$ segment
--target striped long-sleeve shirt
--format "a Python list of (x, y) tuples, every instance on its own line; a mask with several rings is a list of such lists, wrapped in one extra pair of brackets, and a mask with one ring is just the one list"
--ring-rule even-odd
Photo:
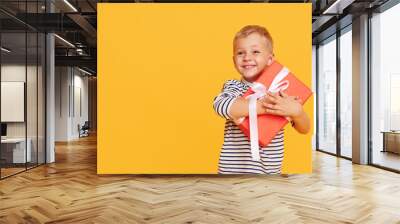
[(248, 173), (259, 174), (277, 174), (281, 173), (284, 147), (284, 133), (283, 129), (279, 131), (268, 146), (260, 148), (260, 153), (261, 161), (253, 161), (251, 158), (251, 149), (249, 140), (245, 135), (233, 121), (229, 113), (229, 109), (236, 98), (240, 97), (248, 90), (251, 85), (252, 84), (244, 80), (240, 81), (236, 80), (228, 80), (224, 85), (220, 94), (215, 97), (213, 106), (216, 113), (226, 119), (224, 134), (224, 142), (220, 153), (219, 164), (219, 168), (218, 172), (222, 174), (244, 174)]

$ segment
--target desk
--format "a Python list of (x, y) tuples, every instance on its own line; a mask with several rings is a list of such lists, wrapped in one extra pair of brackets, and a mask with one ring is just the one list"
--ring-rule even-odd
[(30, 138), (27, 138), (28, 145), (25, 155), (25, 138), (8, 138), (4, 139), (1, 139), (2, 149), (2, 157), (6, 159), (6, 162), (13, 163), (20, 163), (31, 162), (31, 146), (32, 142)]
[(380, 133), (383, 133), (383, 151), (381, 152), (391, 152), (395, 153), (400, 154), (400, 132), (398, 131), (383, 131)]

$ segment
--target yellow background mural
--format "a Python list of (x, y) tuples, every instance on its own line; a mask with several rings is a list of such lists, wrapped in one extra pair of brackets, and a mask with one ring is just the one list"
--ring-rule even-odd
[[(217, 173), (219, 153), (223, 142), (224, 120), (215, 113), (212, 106), (214, 97), (219, 93), (224, 82), (229, 79), (240, 79), (240, 75), (235, 71), (232, 59), (232, 41), (236, 32), (245, 25), (254, 24), (265, 26), (272, 34), (276, 59), (287, 67), (299, 78), (311, 88), (311, 4), (265, 4), (261, 3), (247, 4), (156, 4), (152, 3), (134, 4), (111, 4), (103, 3), (98, 6), (98, 174), (208, 174)], [(285, 130), (285, 148), (283, 173), (311, 173), (311, 138), (313, 130), (307, 135), (299, 135), (289, 124)], [(313, 117), (313, 96), (304, 107), (309, 116)]]

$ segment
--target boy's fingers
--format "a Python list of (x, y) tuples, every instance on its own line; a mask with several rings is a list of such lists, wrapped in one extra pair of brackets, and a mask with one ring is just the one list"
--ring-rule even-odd
[(297, 96), (290, 96), (291, 98), (295, 100), (298, 100), (301, 99)]
[(268, 103), (265, 103), (264, 106), (269, 109), (273, 109), (276, 110), (281, 108), (277, 105)]
[(281, 94), (281, 92), (279, 92), (275, 93), (276, 100), (277, 99), (282, 99), (283, 97)]
[(267, 95), (260, 97), (259, 100), (265, 100), (267, 97)]
[(266, 102), (265, 101), (262, 105), (264, 106), (264, 109), (273, 110), (273, 111), (282, 110), (282, 109), (281, 105), (277, 104), (270, 103)]
[(286, 98), (287, 97), (289, 96), (283, 91), (279, 91), (279, 92), (281, 96)]
[(277, 96), (277, 94), (276, 93), (268, 92), (267, 91), (267, 96), (274, 98), (278, 97)]
[(277, 102), (275, 98), (268, 96), (267, 97), (266, 95), (265, 100), (264, 102), (275, 103)]
[(265, 110), (267, 114), (278, 115), (279, 115), (283, 116), (284, 114), (281, 110), (267, 109)]
[(276, 114), (276, 111), (271, 109), (265, 109), (266, 113), (269, 114)]
[(280, 100), (282, 97), (278, 94), (280, 93), (271, 93), (269, 92), (267, 93), (270, 99), (272, 99), (270, 98), (274, 99), (274, 103), (277, 103), (279, 99)]

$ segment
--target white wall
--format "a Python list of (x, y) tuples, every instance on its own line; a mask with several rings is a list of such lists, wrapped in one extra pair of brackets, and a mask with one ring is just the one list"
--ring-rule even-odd
[(68, 96), (69, 90), (70, 76), (69, 72), (69, 68), (65, 67), (56, 67), (55, 70), (55, 141), (68, 141), (68, 131), (69, 127), (68, 123), (69, 111), (69, 94)]
[[(26, 113), (27, 119), (23, 122), (7, 122), (7, 137), (12, 138), (24, 138), (25, 134), (30, 140), (30, 145), (32, 158), (32, 162), (36, 162), (36, 158), (38, 158), (40, 163), (44, 163), (45, 155), (45, 141), (44, 137), (45, 131), (44, 102), (45, 98), (44, 94), (45, 90), (44, 83), (44, 76), (41, 66), (31, 65), (25, 66), (25, 64), (10, 63), (1, 65), (1, 71), (2, 81), (9, 81), (13, 82), (17, 81), (26, 83), (26, 109), (23, 105), (22, 111)], [(3, 108), (0, 110), (10, 110), (10, 108)]]
[(25, 82), (7, 82), (1, 81), (1, 108), (5, 108), (1, 110), (1, 122), (25, 122), (24, 113), (25, 104), (24, 106), (25, 98)]
[(69, 67), (56, 67), (56, 72), (55, 111), (55, 120), (56, 125), (55, 138), (56, 141), (70, 141), (79, 137), (78, 128), (78, 124), (83, 125), (88, 119), (88, 78), (77, 69)]
[[(1, 68), (1, 80), (4, 81), (20, 81), (25, 82), (25, 65), (11, 64), (7, 65), (2, 65)], [(25, 123), (23, 122), (10, 122), (12, 123), (7, 123), (7, 137), (25, 137)], [(7, 108), (1, 108), (1, 110), (5, 110)], [(28, 69), (30, 69), (29, 66)]]
[[(1, 68), (1, 77), (2, 81), (25, 81), (25, 64), (23, 65), (12, 64), (8, 65), (2, 65)], [(28, 67), (28, 69), (31, 69), (33, 67)]]
[[(26, 68), (29, 82), (29, 84), (35, 86), (36, 82), (33, 77), (29, 77), (33, 75), (36, 76), (36, 66), (29, 66), (25, 67), (25, 65), (11, 64), (6, 64), (1, 66), (1, 81), (11, 81), (26, 82), (25, 78), (26, 74)], [(25, 122), (7, 122), (7, 137), (25, 137)], [(36, 92), (36, 88), (27, 88), (27, 98), (28, 96), (27, 102), (28, 106), (36, 108)], [(35, 113), (27, 113), (29, 123), (33, 121), (36, 123), (37, 118)], [(28, 124), (28, 135), (34, 131), (36, 132), (36, 126)], [(33, 127), (34, 130), (30, 131), (29, 127)], [(35, 105), (29, 105), (33, 101)], [(2, 110), (6, 110), (8, 108), (1, 108)], [(32, 111), (27, 111), (30, 112)]]
[(73, 135), (78, 139), (79, 135), (77, 127), (79, 123), (81, 127), (85, 122), (86, 121), (88, 121), (88, 77), (86, 76), (81, 72), (77, 70), (75, 70), (75, 80), (74, 85), (79, 88), (80, 88), (81, 92), (81, 98), (80, 96), (81, 106), (81, 113), (77, 113), (79, 112), (77, 110), (75, 114), (75, 119), (73, 124), (74, 130), (75, 131)]

